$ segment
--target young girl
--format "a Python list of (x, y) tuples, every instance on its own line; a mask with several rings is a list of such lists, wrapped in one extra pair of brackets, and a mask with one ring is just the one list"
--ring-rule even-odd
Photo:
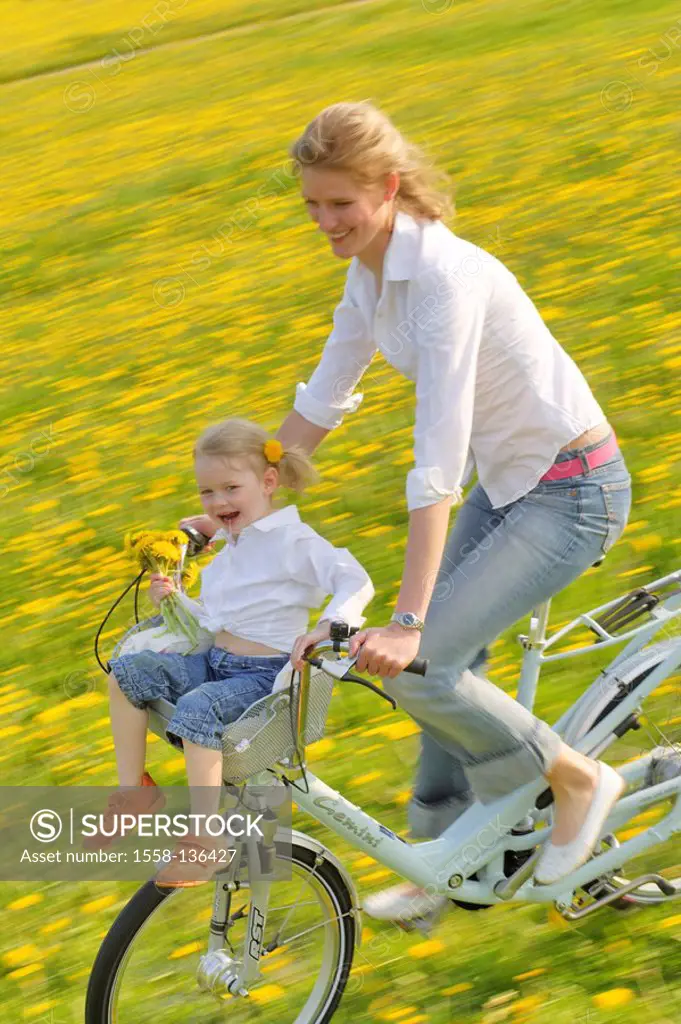
[[(110, 663), (110, 709), (120, 789), (111, 796), (105, 817), (111, 823), (115, 813), (154, 813), (166, 801), (144, 768), (149, 702), (164, 697), (177, 705), (166, 731), (170, 742), (184, 750), (189, 785), (192, 789), (192, 813), (212, 814), (218, 810), (222, 780), (221, 736), (226, 725), (236, 720), (251, 704), (271, 692), (276, 677), (289, 661), (300, 668), (303, 651), (329, 637), (330, 620), (341, 619), (354, 626), (363, 625), (362, 612), (375, 593), (369, 576), (347, 549), (337, 549), (301, 520), (295, 505), (273, 508), (272, 499), (280, 485), (302, 491), (317, 475), (304, 451), (296, 446), (285, 449), (259, 426), (243, 419), (230, 419), (206, 429), (194, 448), (195, 476), (204, 510), (225, 546), (202, 572), (199, 602), (182, 595), (181, 599), (196, 615), (202, 627), (214, 634), (214, 645), (204, 653), (185, 655), (145, 651), (113, 658)], [(179, 841), (172, 861), (159, 872), (155, 881), (162, 885), (194, 885), (210, 879), (215, 862), (200, 863), (201, 852), (218, 849), (218, 841), (206, 833), (194, 833)], [(149, 594), (155, 606), (174, 589), (170, 578), (152, 574)], [(307, 632), (310, 609), (319, 606), (325, 594), (334, 595), (312, 632)], [(119, 837), (97, 836), (93, 845), (104, 847)], [(185, 851), (197, 847), (196, 859), (189, 861)], [(104, 832), (112, 831), (105, 819)]]

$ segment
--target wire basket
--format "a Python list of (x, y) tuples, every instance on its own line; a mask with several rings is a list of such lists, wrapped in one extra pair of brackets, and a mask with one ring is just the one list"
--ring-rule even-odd
[(237, 721), (227, 726), (222, 737), (223, 761), (223, 778), (226, 783), (239, 784), (282, 761), (292, 765), (297, 761), (299, 748), (320, 740), (324, 735), (328, 711), (333, 689), (333, 677), (310, 665), (309, 695), (306, 720), (303, 726), (303, 733), (297, 744), (296, 735), (300, 686), (300, 674), (295, 672), (292, 698), (290, 688), (263, 697), (248, 708)]
[[(314, 666), (309, 666), (310, 676), (306, 721), (302, 735), (297, 744), (298, 701), (301, 675), (296, 671), (293, 683), (293, 701), (291, 697), (291, 688), (267, 695), (254, 703), (234, 722), (227, 726), (222, 736), (223, 762), (223, 778), (226, 783), (237, 785), (282, 761), (293, 766), (297, 761), (300, 748), (317, 741), (324, 736), (328, 711), (333, 689), (334, 678)], [(125, 632), (113, 649), (112, 658), (125, 653), (125, 643), (142, 631), (164, 625), (160, 614), (140, 622)], [(332, 652), (326, 651), (325, 658), (333, 657)]]

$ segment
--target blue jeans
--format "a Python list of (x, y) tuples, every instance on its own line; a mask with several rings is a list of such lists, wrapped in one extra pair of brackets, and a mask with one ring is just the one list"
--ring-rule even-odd
[[(419, 655), (431, 659), (426, 677), (403, 673), (383, 682), (384, 687), (422, 728), (422, 748), (409, 815), (412, 836), (436, 838), (476, 798), (485, 804), (548, 772), (562, 744), (557, 733), (481, 675), (488, 644), (541, 602), (559, 592), (605, 554), (625, 529), (631, 505), (631, 479), (619, 451), (610, 461), (597, 468), (579, 476), (539, 484), (521, 498), (495, 510), (481, 485), (475, 486), (458, 512), (444, 551), (426, 619)], [(557, 463), (599, 448), (604, 442), (558, 454)]]
[(219, 750), (222, 746), (222, 734), (226, 725), (235, 721), (256, 701), (271, 693), (276, 676), (288, 661), (288, 654), (269, 656), (236, 655), (218, 647), (211, 647), (207, 652), (187, 655), (146, 651), (110, 659), (110, 667), (121, 690), (135, 707), (144, 708), (150, 702), (162, 697), (176, 705), (166, 731), (168, 741), (182, 750), (184, 738), (200, 746)]

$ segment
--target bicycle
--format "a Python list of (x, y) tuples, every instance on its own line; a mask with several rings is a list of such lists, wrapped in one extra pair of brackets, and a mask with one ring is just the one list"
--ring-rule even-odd
[[(528, 634), (519, 638), (524, 650), (517, 700), (532, 709), (542, 664), (626, 642), (626, 646), (553, 726), (568, 744), (592, 758), (607, 751), (628, 785), (610, 814), (594, 856), (571, 875), (548, 887), (533, 884), (532, 869), (550, 832), (551, 794), (541, 778), (488, 805), (473, 804), (436, 840), (407, 842), (306, 769), (305, 746), (322, 736), (334, 684), (342, 680), (367, 686), (395, 706), (391, 697), (351, 672), (357, 659), (347, 655), (351, 629), (335, 622), (330, 639), (307, 653), (305, 669), (288, 690), (263, 698), (224, 732), (224, 783), (269, 782), (292, 787), (296, 806), (378, 862), (431, 893), (442, 894), (465, 909), (480, 909), (512, 901), (552, 904), (565, 919), (578, 920), (604, 907), (621, 909), (662, 904), (681, 897), (681, 866), (654, 869), (647, 857), (681, 831), (681, 685), (666, 682), (681, 665), (681, 635), (649, 645), (650, 639), (681, 617), (681, 569), (589, 611), (547, 637), (550, 600), (533, 611)], [(291, 870), (292, 882), (260, 880), (249, 883), (244, 871), (250, 851), (243, 849), (216, 879), (211, 911), (206, 889), (159, 889), (151, 880), (142, 886), (116, 919), (97, 954), (88, 986), (85, 1024), (150, 1024), (168, 1014), (175, 1024), (277, 1020), (300, 1024), (324, 1024), (332, 1019), (344, 992), (361, 935), (361, 914), (355, 886), (344, 864), (317, 839), (295, 830), (288, 845), (276, 835), (271, 846), (276, 859)], [(173, 706), (159, 700), (150, 711), (150, 727), (162, 738)], [(555, 650), (579, 626), (596, 639), (567, 650)], [(614, 834), (637, 817), (645, 826), (621, 842)], [(631, 739), (643, 729), (655, 746), (644, 754)], [(643, 711), (642, 702), (654, 696), (652, 713), (666, 719), (660, 727)], [(163, 950), (163, 968), (154, 972), (150, 959), (157, 946)], [(629, 879), (623, 872), (642, 857), (644, 863)]]

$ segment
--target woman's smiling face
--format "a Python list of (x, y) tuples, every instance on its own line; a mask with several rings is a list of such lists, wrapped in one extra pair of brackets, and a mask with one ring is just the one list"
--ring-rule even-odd
[(329, 240), (334, 254), (345, 259), (360, 255), (385, 227), (390, 209), (389, 204), (386, 200), (386, 191), (390, 189), (391, 182), (366, 186), (358, 184), (348, 172), (304, 166), (301, 171), (302, 195), (312, 219)]

